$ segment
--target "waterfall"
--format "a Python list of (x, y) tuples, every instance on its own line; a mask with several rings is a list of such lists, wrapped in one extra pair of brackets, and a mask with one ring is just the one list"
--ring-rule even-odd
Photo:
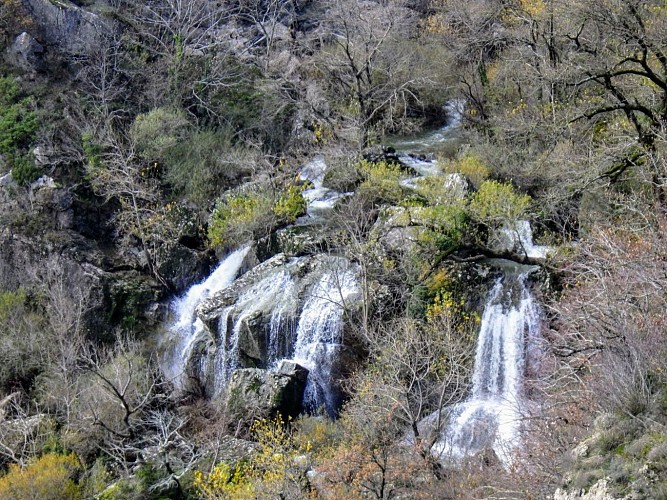
[(325, 272), (313, 288), (303, 307), (297, 327), (293, 356), (292, 360), (309, 369), (308, 379), (304, 397), (304, 407), (309, 411), (315, 411), (324, 406), (331, 417), (336, 414), (341, 399), (333, 387), (335, 362), (342, 348), (345, 304), (354, 295), (359, 293), (354, 272), (347, 268), (338, 272)]
[(498, 248), (502, 251), (515, 251), (522, 255), (529, 258), (540, 260), (545, 260), (548, 254), (554, 250), (550, 246), (535, 245), (533, 242), (532, 230), (529, 221), (525, 220), (517, 220), (512, 224), (503, 226), (496, 237)]
[(313, 188), (303, 191), (302, 195), (307, 202), (307, 213), (305, 218), (301, 218), (300, 222), (302, 223), (320, 219), (333, 209), (337, 202), (342, 198), (351, 194), (349, 193), (341, 193), (323, 186), (326, 173), (328, 167), (323, 156), (317, 155), (303, 167), (300, 173), (300, 179), (309, 181), (313, 184)]
[(489, 294), (482, 317), (474, 367), (472, 394), (467, 401), (453, 407), (449, 417), (449, 427), (444, 430), (442, 438), (433, 448), (433, 454), (439, 457), (458, 459), (475, 454), (486, 448), (492, 448), (500, 460), (506, 465), (511, 464), (511, 454), (519, 444), (519, 435), (524, 403), (522, 382), (526, 363), (526, 347), (535, 341), (539, 331), (540, 313), (526, 283), (528, 275), (533, 269), (523, 266), (518, 270), (507, 270), (504, 275), (498, 278)]
[(251, 247), (247, 246), (232, 252), (223, 260), (207, 279), (200, 283), (194, 285), (181, 297), (174, 300), (170, 306), (175, 316), (174, 322), (168, 327), (163, 344), (169, 343), (168, 347), (163, 345), (163, 354), (161, 362), (162, 369), (166, 376), (175, 383), (177, 388), (182, 389), (182, 375), (193, 343), (203, 330), (203, 324), (196, 316), (196, 308), (202, 301), (231, 284), (237, 276)]
[[(275, 338), (271, 338), (270, 332), (268, 345), (274, 344), (277, 353), (280, 339), (278, 337), (281, 331), (279, 318), (288, 315), (294, 298), (290, 292), (293, 288), (292, 280), (288, 272), (284, 269), (278, 269), (246, 290), (236, 299), (235, 303), (224, 310), (220, 317), (218, 327), (218, 336), (214, 361), (214, 386), (213, 397), (219, 395), (235, 369), (241, 366), (239, 353), (242, 331), (247, 322), (260, 315), (270, 311), (272, 318), (269, 325), (273, 324)], [(268, 365), (275, 361), (268, 352)]]

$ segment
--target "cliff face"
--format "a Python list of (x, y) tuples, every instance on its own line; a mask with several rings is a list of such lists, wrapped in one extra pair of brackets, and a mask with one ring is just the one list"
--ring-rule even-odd
[(84, 9), (67, 0), (21, 0), (24, 12), (30, 17), (33, 28), (28, 33), (45, 47), (61, 54), (75, 54), (83, 52), (95, 45), (100, 38), (111, 34), (120, 27), (109, 17), (96, 13), (89, 9)]
[[(43, 177), (25, 189), (9, 181), (0, 188), (0, 217), (2, 228), (0, 235), (0, 282), (5, 290), (26, 289), (37, 293), (58, 294), (49, 306), (61, 308), (64, 313), (80, 315), (81, 327), (93, 338), (108, 339), (111, 331), (117, 322), (146, 320), (150, 323), (156, 321), (156, 306), (163, 293), (162, 286), (142, 273), (141, 269), (118, 265), (118, 258), (101, 247), (94, 239), (85, 237), (74, 229), (90, 222), (90, 214), (81, 221), (76, 216), (74, 196), (69, 189), (57, 186), (49, 177)], [(94, 223), (104, 225), (103, 218)]]

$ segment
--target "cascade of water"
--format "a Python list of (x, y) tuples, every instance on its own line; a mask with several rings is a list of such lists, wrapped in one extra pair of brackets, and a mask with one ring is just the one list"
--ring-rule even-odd
[(534, 341), (539, 331), (539, 310), (532, 297), (526, 284), (528, 272), (508, 272), (498, 279), (489, 295), (482, 317), (474, 367), (472, 395), (469, 400), (452, 408), (450, 415), (450, 424), (433, 450), (435, 455), (457, 459), (474, 454), (490, 446), (502, 462), (508, 465), (511, 461), (511, 453), (519, 445), (519, 434), (523, 403), (522, 379), (525, 368), (525, 345)]
[(500, 235), (502, 239), (500, 243), (510, 251), (516, 249), (522, 254), (529, 258), (536, 259), (545, 259), (552, 248), (547, 246), (537, 245), (533, 244), (532, 230), (529, 221), (525, 220), (516, 220), (513, 224), (502, 227)]
[(296, 286), (292, 279), (289, 279), (282, 291), (281, 300), (274, 308), (271, 314), (269, 325), (269, 339), (267, 356), (271, 365), (276, 365), (279, 361), (288, 357), (295, 342), (294, 336), (295, 332), (294, 312), (297, 307), (296, 301), (297, 297)]
[(338, 396), (332, 388), (333, 365), (341, 346), (342, 341), (344, 305), (349, 298), (358, 292), (355, 274), (350, 268), (337, 272), (325, 272), (312, 290), (303, 307), (297, 328), (293, 357), (294, 361), (309, 369), (309, 374), (304, 399), (304, 406), (313, 412), (323, 405), (331, 416), (338, 410)]
[(309, 181), (313, 184), (313, 188), (303, 191), (302, 195), (307, 202), (307, 216), (311, 219), (317, 219), (332, 209), (340, 198), (347, 195), (325, 187), (323, 185), (327, 168), (327, 165), (323, 156), (316, 156), (302, 168), (300, 175), (300, 179)]
[[(285, 269), (279, 269), (261, 280), (238, 297), (233, 305), (227, 308), (220, 317), (218, 328), (218, 342), (216, 348), (214, 364), (214, 397), (220, 393), (233, 372), (240, 364), (239, 353), (242, 330), (246, 322), (250, 320), (260, 312), (270, 311), (274, 314), (286, 314), (294, 297), (285, 293), (293, 287), (291, 278)], [(229, 314), (233, 314), (233, 324), (230, 329)], [(276, 360), (269, 358), (269, 364)]]
[(233, 252), (226, 257), (206, 280), (191, 287), (184, 296), (180, 297), (172, 302), (171, 307), (175, 315), (175, 322), (168, 328), (167, 337), (169, 346), (164, 349), (164, 354), (161, 363), (162, 369), (167, 377), (174, 382), (177, 387), (181, 387), (181, 378), (192, 344), (203, 329), (203, 324), (195, 315), (196, 308), (202, 301), (231, 284), (238, 274), (251, 247), (247, 246)]
[[(390, 141), (389, 145), (393, 146), (402, 155), (421, 154), (437, 152), (440, 147), (453, 138), (461, 124), (465, 107), (465, 100), (454, 99), (447, 102), (444, 106), (448, 120), (445, 125), (435, 130), (431, 130), (411, 137), (402, 137)], [(404, 157), (399, 157), (403, 161)]]

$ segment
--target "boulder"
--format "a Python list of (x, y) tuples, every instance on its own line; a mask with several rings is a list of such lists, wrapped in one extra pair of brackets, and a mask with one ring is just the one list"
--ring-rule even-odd
[(313, 224), (292, 226), (276, 231), (276, 242), (281, 252), (287, 255), (293, 256), (325, 250), (327, 246), (326, 241), (327, 235), (320, 225)]
[(0, 176), (0, 187), (7, 189), (10, 189), (18, 187), (12, 176), (11, 172), (5, 174)]
[(568, 491), (558, 488), (554, 494), (554, 500), (612, 500), (618, 497), (610, 493), (608, 486), (609, 480), (607, 479), (600, 479), (588, 489), (588, 491), (581, 489), (574, 491)]
[(370, 240), (375, 241), (379, 244), (382, 250), (390, 253), (403, 254), (407, 254), (417, 249), (417, 243), (423, 231), (423, 229), (418, 222), (414, 220), (416, 215), (418, 215), (417, 207), (387, 207), (382, 209), (378, 218), (370, 233)]
[(257, 443), (233, 437), (229, 435), (225, 435), (220, 438), (219, 443), (216, 443), (216, 459), (221, 462), (234, 463), (251, 458), (257, 451), (259, 447)]
[(242, 292), (251, 286), (270, 274), (275, 270), (287, 264), (289, 258), (284, 254), (279, 254), (266, 261), (256, 266), (233, 282), (233, 284), (209, 298), (198, 307), (197, 312), (198, 316), (207, 324), (215, 322), (219, 319), (220, 315), (229, 305), (233, 304)]
[[(297, 356), (296, 349), (298, 335), (302, 336), (301, 348), (321, 342), (330, 344), (345, 354), (356, 348), (354, 335), (346, 330), (338, 331), (347, 323), (330, 306), (343, 300), (347, 304), (349, 314), (357, 314), (359, 309), (358, 292), (350, 283), (350, 275), (356, 272), (347, 259), (324, 254), (309, 257), (291, 258), (279, 254), (244, 274), (225, 289), (202, 302), (196, 310), (203, 326), (190, 343), (185, 365), (188, 386), (206, 395), (217, 397), (230, 380), (234, 369), (266, 369), (278, 360)], [(347, 355), (326, 369), (331, 373), (351, 372), (357, 364)], [(343, 293), (344, 299), (336, 299), (335, 293)], [(336, 337), (319, 338), (320, 333)], [(343, 339), (345, 346), (338, 345), (339, 339)], [(324, 379), (324, 385), (329, 386), (331, 381)], [(338, 367), (343, 360), (344, 367)]]
[(270, 418), (279, 413), (284, 417), (296, 417), (302, 410), (302, 402), (308, 374), (308, 370), (292, 361), (282, 361), (276, 372), (259, 369), (241, 369), (234, 371), (224, 394), (224, 406), (229, 414), (236, 419)]
[(10, 64), (26, 71), (33, 71), (37, 72), (44, 71), (45, 65), (43, 58), (44, 52), (44, 47), (31, 36), (27, 32), (23, 32), (17, 37), (7, 51), (7, 60)]
[(21, 0), (34, 26), (35, 32), (31, 34), (47, 47), (54, 47), (64, 54), (82, 53), (95, 46), (101, 37), (112, 34), (118, 24), (109, 17), (104, 17), (82, 8), (67, 0)]
[(370, 162), (375, 163), (382, 161), (393, 163), (399, 163), (398, 156), (395, 149), (392, 147), (388, 147), (380, 145), (376, 145), (365, 148), (362, 153), (362, 157), (366, 160)]
[(545, 260), (549, 253), (553, 252), (553, 248), (541, 245), (536, 245), (533, 243), (532, 230), (529, 222), (525, 220), (518, 220), (511, 223), (509, 223), (494, 231), (489, 239), (489, 246), (492, 252), (501, 255), (507, 255), (513, 260), (521, 262), (541, 262)]
[(453, 199), (461, 200), (466, 197), (469, 192), (472, 191), (473, 187), (469, 179), (464, 174), (458, 173), (445, 174), (443, 181), (444, 186), (450, 193)]
[(206, 254), (189, 248), (176, 242), (175, 244), (166, 244), (161, 247), (157, 253), (156, 258), (156, 268), (161, 277), (165, 279), (174, 290), (184, 290), (189, 286), (203, 278), (208, 270), (209, 264)]

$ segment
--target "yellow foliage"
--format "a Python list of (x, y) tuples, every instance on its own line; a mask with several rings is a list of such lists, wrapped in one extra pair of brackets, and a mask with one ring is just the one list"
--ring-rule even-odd
[(238, 463), (233, 466), (227, 463), (223, 462), (214, 467), (213, 471), (209, 474), (205, 474), (200, 471), (195, 471), (194, 486), (204, 498), (211, 499), (219, 499), (240, 500), (251, 499), (255, 498), (254, 492), (254, 488), (249, 476), (249, 467), (243, 463)]
[(4, 499), (27, 500), (46, 500), (50, 499), (57, 500), (79, 499), (83, 497), (80, 488), (72, 478), (81, 470), (81, 465), (76, 455), (62, 455), (54, 453), (47, 453), (23, 468), (16, 464), (11, 464), (8, 471), (0, 480), (0, 498)]
[(468, 154), (457, 160), (444, 163), (443, 170), (446, 173), (460, 173), (466, 176), (471, 182), (477, 188), (488, 178), (491, 172), (490, 168), (477, 156), (473, 154)]
[(290, 185), (285, 192), (283, 192), (276, 202), (273, 208), (274, 214), (282, 221), (289, 223), (293, 222), (301, 215), (305, 213), (307, 207), (307, 203), (302, 194), (306, 187), (304, 183), (301, 185)]
[(279, 415), (273, 420), (259, 419), (251, 427), (251, 432), (259, 446), (258, 451), (253, 455), (251, 460), (233, 465), (224, 462), (217, 465), (209, 475), (196, 471), (194, 485), (202, 496), (209, 499), (226, 499), (241, 500), (252, 498), (290, 497), (290, 492), (299, 491), (305, 487), (302, 470), (298, 465), (299, 458), (310, 451), (311, 445), (309, 441), (297, 443), (283, 418)]
[(498, 224), (516, 220), (525, 216), (532, 200), (530, 196), (515, 192), (511, 184), (494, 181), (484, 181), (478, 191), (473, 197), (470, 204), (471, 213), (481, 222), (488, 224)]
[(391, 202), (398, 203), (402, 198), (402, 189), (400, 185), (400, 181), (404, 176), (399, 165), (383, 161), (377, 162), (370, 162), (366, 160), (361, 160), (357, 166), (360, 173), (365, 177), (365, 181), (359, 187), (358, 192), (371, 197), (380, 202)]
[(544, 13), (546, 8), (545, 4), (543, 0), (519, 0), (522, 10), (528, 14), (532, 17), (536, 17)]

